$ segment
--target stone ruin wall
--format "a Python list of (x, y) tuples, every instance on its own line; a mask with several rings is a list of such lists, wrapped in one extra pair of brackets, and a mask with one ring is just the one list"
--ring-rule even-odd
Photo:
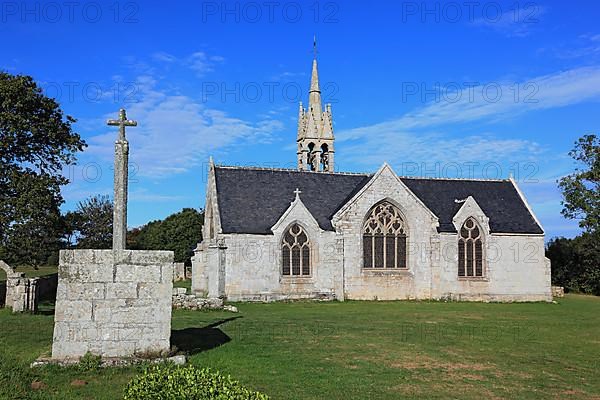
[(6, 274), (6, 281), (0, 283), (0, 307), (6, 307), (12, 309), (13, 312), (36, 312), (38, 308), (38, 302), (41, 300), (52, 300), (56, 289), (56, 276), (52, 275), (43, 277), (33, 278), (27, 278), (24, 273), (17, 272), (7, 264), (0, 260), (0, 267)]

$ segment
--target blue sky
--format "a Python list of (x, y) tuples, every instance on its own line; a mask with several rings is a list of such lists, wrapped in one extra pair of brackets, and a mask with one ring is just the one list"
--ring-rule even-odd
[(0, 9), (0, 67), (8, 72), (32, 75), (50, 95), (57, 98), (65, 111), (79, 120), (75, 127), (90, 144), (75, 167), (66, 172), (73, 182), (63, 189), (67, 210), (93, 193), (112, 194), (112, 153), (117, 132), (104, 124), (124, 106), (140, 126), (129, 129), (132, 169), (130, 188), (129, 226), (137, 226), (187, 207), (203, 207), (208, 156), (223, 164), (294, 167), (298, 101), (307, 101), (314, 33), (317, 37), (320, 80), (325, 102), (332, 102), (336, 140), (336, 170), (373, 173), (385, 160), (400, 174), (448, 177), (506, 178), (512, 170), (549, 236), (575, 236), (579, 231), (576, 222), (563, 220), (556, 180), (576, 167), (567, 154), (580, 135), (598, 132), (600, 88), (600, 4), (591, 1), (578, 4), (562, 1), (458, 2), (384, 1), (371, 3), (348, 1), (198, 2), (118, 1), (3, 2)]

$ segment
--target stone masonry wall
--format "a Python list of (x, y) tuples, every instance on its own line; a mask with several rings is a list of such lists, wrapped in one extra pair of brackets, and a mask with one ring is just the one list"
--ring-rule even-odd
[[(302, 203), (299, 197), (273, 229), (273, 235), (229, 234), (219, 234), (217, 244), (201, 243), (193, 259), (192, 292), (200, 296), (206, 296), (210, 298), (223, 297), (230, 301), (264, 301), (310, 299), (330, 300), (335, 299), (343, 300), (342, 251), (338, 236), (335, 232), (323, 231)], [(281, 273), (281, 244), (283, 235), (292, 223), (300, 223), (310, 239), (311, 275), (302, 277), (284, 276)]]
[(129, 357), (137, 355), (155, 355), (167, 353), (170, 349), (172, 285), (174, 253), (169, 251), (95, 250), (68, 250), (60, 252), (59, 277), (57, 293), (52, 358), (60, 360), (78, 358), (89, 352), (106, 357)]
[[(435, 216), (402, 184), (391, 170), (386, 168), (370, 185), (365, 187), (363, 192), (334, 218), (334, 225), (343, 234), (343, 261), (345, 298), (353, 300), (386, 300), (427, 299), (431, 298), (431, 272), (435, 262), (428, 251), (434, 243), (437, 236)], [(365, 219), (372, 207), (384, 200), (393, 204), (401, 211), (407, 234), (407, 270), (379, 270), (363, 268), (363, 253), (362, 230)]]
[(484, 301), (552, 301), (550, 285), (551, 270), (545, 257), (544, 238), (540, 236), (492, 234), (486, 238), (484, 249), (484, 279), (461, 279), (457, 277), (458, 254), (456, 234), (443, 234), (441, 243), (439, 279), (432, 282), (434, 289), (434, 298), (449, 298), (455, 300)]
[[(228, 245), (226, 251), (225, 280), (225, 293), (228, 301), (265, 301), (303, 299), (343, 299), (341, 257), (335, 252), (336, 236), (334, 232), (318, 232), (309, 228), (304, 228), (310, 232), (312, 269), (310, 277), (299, 277), (281, 276), (281, 252), (280, 245), (283, 232), (278, 232), (274, 235), (228, 235), (224, 242)], [(288, 227), (287, 223), (282, 226)]]

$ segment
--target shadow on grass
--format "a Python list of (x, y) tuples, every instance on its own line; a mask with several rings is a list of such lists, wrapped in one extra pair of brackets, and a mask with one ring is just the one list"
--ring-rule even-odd
[(231, 338), (222, 331), (219, 326), (242, 317), (238, 316), (221, 320), (201, 328), (187, 328), (179, 330), (172, 330), (171, 335), (171, 345), (176, 346), (178, 350), (185, 352), (190, 355), (213, 349), (231, 341)]

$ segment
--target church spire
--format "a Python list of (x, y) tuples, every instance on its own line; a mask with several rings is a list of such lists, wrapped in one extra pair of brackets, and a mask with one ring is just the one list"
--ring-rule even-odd
[(309, 110), (322, 111), (321, 100), (321, 93), (319, 85), (317, 62), (316, 58), (314, 58), (312, 68), (311, 81), (309, 93)]
[(313, 58), (308, 108), (304, 109), (301, 102), (300, 104), (298, 130), (298, 149), (297, 153), (298, 157), (298, 169), (303, 170), (334, 172), (333, 157), (333, 146), (334, 142), (331, 109), (329, 103), (324, 111), (322, 107), (321, 94), (320, 90), (316, 54), (317, 56), (316, 37), (313, 43), (314, 58)]

